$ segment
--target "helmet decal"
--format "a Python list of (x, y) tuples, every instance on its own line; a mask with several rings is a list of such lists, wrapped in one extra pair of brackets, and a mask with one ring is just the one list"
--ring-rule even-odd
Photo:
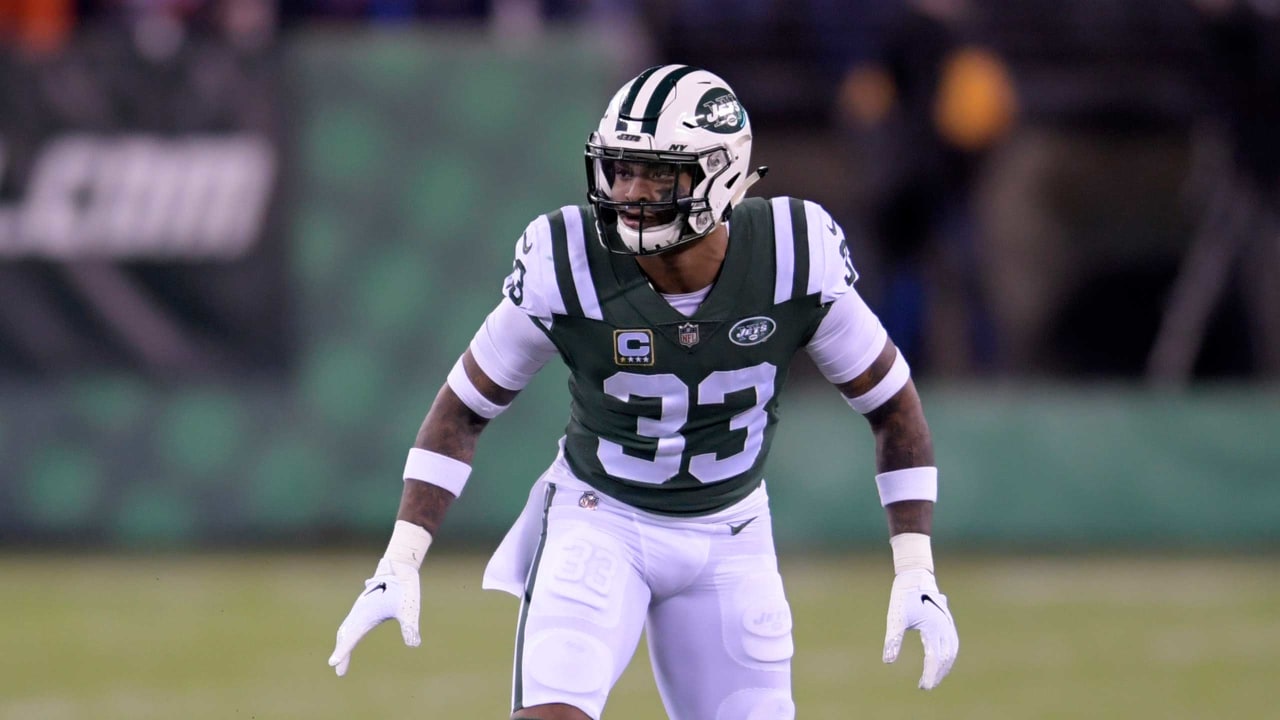
[(697, 103), (698, 114), (693, 118), (694, 125), (715, 133), (728, 134), (738, 132), (746, 123), (745, 112), (738, 100), (728, 89), (716, 88), (705, 93)]

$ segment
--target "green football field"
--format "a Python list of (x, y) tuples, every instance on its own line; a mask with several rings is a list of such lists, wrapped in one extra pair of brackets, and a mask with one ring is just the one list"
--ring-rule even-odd
[[(48, 554), (0, 556), (0, 720), (303, 718), (307, 720), (385, 718), (505, 719), (516, 601), (508, 595), (478, 589), (483, 557), (436, 553), (424, 567), (422, 648), (406, 649), (392, 626), (379, 627), (357, 651), (347, 678), (336, 678), (326, 664), (335, 629), (376, 560), (376, 556), (279, 554), (145, 558)], [(955, 669), (939, 689), (927, 693), (914, 688), (920, 667), (920, 645), (912, 638), (893, 667), (880, 663), (884, 609), (891, 578), (887, 550), (883, 557), (782, 557), (796, 621), (795, 692), (799, 718), (942, 718), (1280, 718), (1280, 558), (958, 558), (939, 553), (940, 582), (957, 617), (963, 646)], [(604, 715), (611, 720), (664, 718), (642, 651), (616, 688)]]

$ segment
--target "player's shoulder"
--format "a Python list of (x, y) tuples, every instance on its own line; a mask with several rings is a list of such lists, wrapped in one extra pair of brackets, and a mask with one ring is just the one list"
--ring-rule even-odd
[[(815, 201), (789, 196), (775, 196), (767, 198), (750, 198), (754, 207), (753, 213), (767, 212), (776, 225), (784, 221), (791, 222), (796, 230), (805, 230), (807, 233), (796, 233), (800, 235), (807, 234), (808, 229), (819, 230), (835, 223), (830, 211)], [(746, 205), (748, 201), (744, 200), (742, 205)]]
[(731, 215), (731, 221), (740, 222), (744, 220), (748, 221), (771, 218), (772, 212), (769, 198), (757, 197), (753, 196), (743, 199), (734, 206)]
[(588, 206), (565, 205), (537, 216), (527, 225), (517, 245), (517, 255), (526, 254), (538, 249), (537, 257), (547, 260), (553, 259), (551, 255), (553, 244), (575, 239), (571, 236), (581, 236), (588, 223), (594, 222), (594, 216)]
[(535, 217), (516, 240), (511, 274), (505, 279), (503, 292), (518, 307), (533, 316), (547, 318), (555, 314), (565, 314), (565, 304), (558, 282), (556, 262), (564, 263), (571, 252), (570, 248), (587, 248), (594, 218), (587, 206), (566, 205)]
[(828, 242), (828, 236), (843, 238), (844, 234), (830, 212), (817, 202), (788, 196), (746, 198), (735, 207), (731, 219), (734, 223), (743, 220), (750, 222), (767, 221), (772, 226), (776, 240), (786, 239), (803, 242), (810, 242), (820, 245)]
[[(778, 273), (793, 273), (792, 297), (818, 295), (821, 303), (828, 303), (846, 292), (858, 278), (853, 267), (845, 233), (832, 214), (818, 202), (787, 196), (756, 198), (746, 217), (754, 219), (765, 212), (771, 225)], [(735, 220), (738, 212), (736, 207), (734, 213)]]

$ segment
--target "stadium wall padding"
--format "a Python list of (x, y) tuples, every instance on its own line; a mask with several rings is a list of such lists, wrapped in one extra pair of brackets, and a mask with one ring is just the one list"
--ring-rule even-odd
[[(590, 39), (566, 36), (531, 47), (497, 48), (482, 37), (456, 32), (341, 33), (310, 31), (290, 35), (281, 51), (291, 126), (284, 196), (298, 356), (289, 378), (213, 377), (175, 382), (122, 373), (91, 373), (51, 380), (0, 379), (0, 544), (105, 542), (127, 548), (327, 541), (383, 542), (395, 515), (404, 456), (444, 376), (498, 297), (516, 239), (536, 214), (584, 200), (582, 144), (615, 86), (635, 71)], [(1251, 548), (1278, 544), (1280, 390), (1212, 387), (1183, 395), (1149, 393), (1132, 386), (934, 386), (922, 386), (943, 479), (935, 532), (949, 542), (1005, 549), (1115, 547)], [(767, 474), (779, 544), (794, 549), (882, 543), (886, 532), (875, 489), (872, 438), (864, 422), (810, 371), (797, 373), (781, 405), (783, 419)], [(482, 438), (472, 480), (445, 526), (441, 546), (491, 546), (515, 517), (535, 476), (552, 459), (568, 406), (564, 368), (546, 369)]]

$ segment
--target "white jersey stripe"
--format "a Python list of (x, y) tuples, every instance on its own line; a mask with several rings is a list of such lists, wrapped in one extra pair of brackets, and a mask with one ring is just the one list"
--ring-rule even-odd
[(807, 294), (811, 295), (819, 293), (823, 286), (823, 278), (825, 270), (824, 233), (826, 233), (826, 213), (819, 205), (810, 201), (804, 201), (804, 205), (808, 238), (807, 244), (809, 255)]
[(541, 289), (546, 292), (547, 308), (552, 315), (566, 315), (565, 303), (556, 279), (552, 254), (552, 244), (550, 223), (546, 214), (537, 218), (532, 227), (537, 236), (532, 240), (542, 256), (539, 260), (539, 274), (546, 272), (549, 277), (539, 277)]
[(587, 242), (583, 227), (581, 211), (577, 206), (566, 206), (561, 209), (565, 224), (569, 257), (576, 292), (585, 318), (602, 321), (603, 317), (589, 267)]
[(791, 298), (794, 269), (794, 244), (789, 197), (776, 197), (771, 200), (773, 215), (775, 252), (776, 256), (776, 269), (774, 303), (781, 304)]

